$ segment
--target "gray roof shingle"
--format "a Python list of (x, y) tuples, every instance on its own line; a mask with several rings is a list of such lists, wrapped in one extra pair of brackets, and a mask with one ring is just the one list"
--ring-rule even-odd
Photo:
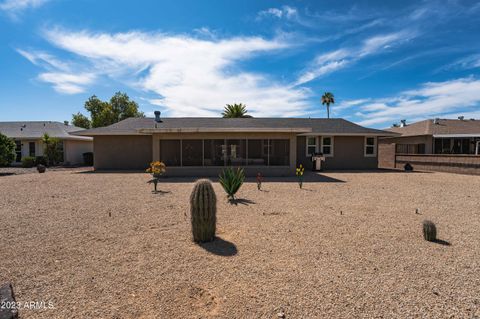
[[(162, 118), (162, 122), (157, 124), (157, 130), (173, 131), (190, 130), (205, 130), (214, 129), (218, 131), (225, 129), (225, 131), (234, 130), (240, 131), (245, 130), (256, 130), (277, 129), (294, 130), (307, 129), (304, 133), (340, 134), (338, 135), (359, 134), (364, 134), (384, 136), (398, 135), (397, 134), (385, 131), (367, 128), (361, 126), (343, 119), (305, 118), (218, 118), (196, 117), (187, 117), (183, 118)], [(139, 134), (143, 130), (151, 130), (155, 129), (155, 122), (153, 118), (129, 118), (109, 126), (76, 132), (75, 134), (84, 136), (107, 135), (122, 135)]]
[(70, 125), (65, 125), (64, 123), (49, 121), (21, 121), (16, 122), (0, 122), (0, 132), (10, 138), (23, 139), (41, 139), (45, 132), (52, 137), (63, 139), (78, 140), (91, 140), (91, 138), (84, 136), (80, 136), (69, 134), (72, 132), (77, 132), (84, 129)]

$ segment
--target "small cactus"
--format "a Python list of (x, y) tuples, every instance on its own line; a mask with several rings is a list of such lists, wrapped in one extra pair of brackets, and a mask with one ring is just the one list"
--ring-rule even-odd
[(436, 239), (437, 232), (435, 224), (432, 221), (426, 220), (424, 221), (423, 222), (423, 235), (425, 240), (430, 241), (435, 241)]
[(190, 197), (190, 204), (191, 222), (193, 238), (194, 242), (206, 242), (214, 240), (216, 227), (216, 196), (211, 181), (207, 179), (200, 179), (195, 184)]

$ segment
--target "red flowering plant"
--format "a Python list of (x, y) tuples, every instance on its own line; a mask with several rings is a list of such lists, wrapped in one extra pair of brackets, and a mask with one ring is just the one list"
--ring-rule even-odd
[(261, 173), (259, 172), (258, 171), (256, 178), (257, 186), (258, 190), (261, 190), (262, 183), (264, 179)]

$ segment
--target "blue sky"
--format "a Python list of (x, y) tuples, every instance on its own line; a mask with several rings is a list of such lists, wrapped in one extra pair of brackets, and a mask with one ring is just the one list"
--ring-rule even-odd
[(94, 94), (106, 100), (117, 91), (127, 92), (148, 116), (158, 109), (166, 116), (218, 116), (226, 103), (244, 102), (253, 116), (326, 117), (326, 112), (319, 99), (324, 91), (335, 93), (336, 103), (332, 107), (332, 117), (342, 117), (369, 127), (388, 127), (404, 118), (409, 122), (435, 117), (455, 118), (460, 115), (480, 119), (480, 1), (182, 1), (16, 0), (0, 0), (0, 120), (70, 120), (73, 113), (84, 111), (83, 104), (88, 97)]

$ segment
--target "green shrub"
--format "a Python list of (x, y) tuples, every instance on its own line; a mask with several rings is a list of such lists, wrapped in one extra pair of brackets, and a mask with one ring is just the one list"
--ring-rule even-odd
[(230, 167), (224, 169), (219, 176), (219, 181), (222, 186), (227, 194), (230, 201), (235, 200), (235, 195), (242, 185), (245, 179), (244, 170), (240, 168), (234, 169)]
[(22, 158), (22, 167), (26, 168), (30, 168), (35, 166), (35, 157), (27, 156)]
[(0, 133), (0, 166), (7, 166), (11, 164), (15, 159), (16, 155), (15, 151), (16, 145), (14, 141), (6, 136)]
[(56, 165), (61, 162), (63, 161), (61, 149), (61, 143), (64, 143), (59, 139), (50, 137), (46, 132), (42, 137), (42, 141), (44, 145), (44, 155), (46, 158), (49, 165)]
[(207, 179), (201, 179), (196, 182), (190, 197), (190, 203), (191, 223), (193, 238), (194, 242), (206, 242), (214, 240), (216, 228), (216, 196), (211, 181)]
[(47, 166), (47, 158), (44, 156), (36, 156), (35, 160), (35, 164), (38, 165), (42, 165)]
[(435, 224), (432, 221), (426, 220), (424, 221), (423, 222), (423, 235), (425, 240), (430, 241), (434, 241), (436, 240), (437, 232)]

